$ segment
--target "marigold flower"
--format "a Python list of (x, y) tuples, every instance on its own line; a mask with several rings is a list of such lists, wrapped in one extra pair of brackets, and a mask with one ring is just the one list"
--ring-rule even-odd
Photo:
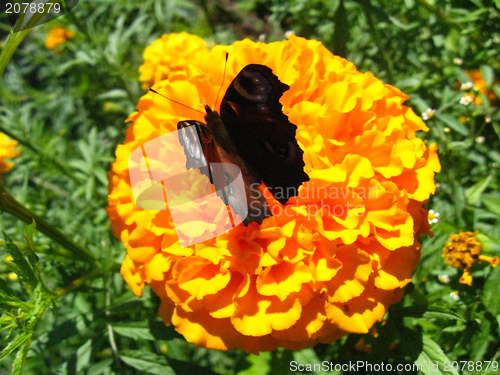
[(14, 164), (15, 163), (6, 161), (6, 159), (14, 158), (20, 155), (20, 151), (14, 149), (18, 144), (18, 142), (9, 138), (8, 136), (3, 133), (0, 133), (0, 173), (4, 173), (9, 172)]
[[(177, 122), (187, 119), (202, 121), (204, 116), (149, 92), (141, 98), (136, 112), (129, 116), (130, 125), (124, 144), (118, 146), (109, 176), (109, 215), (114, 233), (125, 245), (127, 252), (120, 272), (136, 294), (141, 297), (144, 286), (149, 285), (161, 299), (159, 315), (192, 343), (202, 347), (226, 350), (236, 347), (254, 353), (280, 348), (297, 349), (318, 343), (330, 343), (349, 333), (367, 333), (376, 321), (381, 321), (389, 306), (400, 299), (420, 256), (419, 234), (430, 234), (427, 212), (421, 206), (435, 190), (434, 174), (440, 170), (436, 144), (426, 146), (414, 133), (419, 130), (429, 131), (427, 126), (412, 110), (402, 104), (408, 97), (394, 87), (384, 84), (370, 73), (359, 73), (351, 62), (330, 53), (320, 42), (289, 35), (287, 40), (266, 44), (244, 40), (229, 46), (216, 46), (202, 59), (192, 61), (185, 74), (178, 74), (154, 86), (156, 90), (188, 106), (199, 108), (201, 100), (209, 104), (214, 103), (223, 77), (225, 51), (229, 53), (223, 93), (241, 69), (252, 62), (269, 66), (282, 82), (290, 86), (281, 99), (283, 111), (297, 127), (296, 138), (304, 153), (305, 171), (311, 179), (300, 187), (298, 195), (283, 205), (269, 197), (268, 204), (282, 208), (259, 224), (241, 225), (217, 237), (189, 247), (180, 248), (169, 210), (149, 211), (138, 208), (133, 199), (128, 170), (128, 159), (132, 152), (145, 143), (177, 128)], [(148, 162), (170, 167), (160, 155), (147, 155)]]
[(465, 268), (462, 276), (459, 280), (460, 283), (472, 285), (471, 267), (475, 264), (482, 263), (490, 263), (493, 267), (497, 266), (499, 260), (498, 256), (492, 257), (481, 255), (482, 243), (479, 242), (476, 236), (478, 232), (460, 232), (459, 234), (453, 235), (449, 235), (450, 242), (447, 243), (443, 249), (442, 256), (445, 257), (445, 262), (448, 264), (458, 268)]
[(46, 48), (49, 49), (54, 49), (58, 46), (63, 43), (68, 39), (72, 39), (74, 37), (74, 33), (71, 31), (67, 29), (63, 28), (52, 28), (46, 38)]
[(205, 41), (198, 36), (189, 34), (185, 32), (177, 33), (165, 34), (145, 49), (143, 54), (144, 62), (139, 69), (140, 75), (139, 80), (143, 83), (142, 88), (147, 89), (156, 83), (168, 78), (173, 73), (183, 70), (194, 61), (200, 58), (200, 54), (207, 52), (207, 47)]

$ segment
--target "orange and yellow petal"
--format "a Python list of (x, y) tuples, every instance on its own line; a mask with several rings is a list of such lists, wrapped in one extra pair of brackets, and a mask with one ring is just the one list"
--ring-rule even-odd
[(20, 156), (20, 151), (15, 149), (18, 144), (18, 142), (10, 138), (6, 135), (4, 133), (0, 133), (0, 174), (9, 172), (14, 164), (15, 163), (6, 160)]
[(180, 72), (187, 68), (194, 61), (200, 58), (201, 54), (207, 51), (207, 47), (205, 41), (199, 37), (185, 32), (177, 33), (165, 34), (145, 49), (143, 54), (144, 62), (139, 69), (140, 75), (139, 79), (143, 84), (143, 88), (146, 89), (163, 80), (167, 79), (175, 73)]

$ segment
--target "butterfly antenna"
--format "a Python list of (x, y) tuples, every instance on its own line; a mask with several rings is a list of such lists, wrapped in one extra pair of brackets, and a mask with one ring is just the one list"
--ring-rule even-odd
[(166, 99), (171, 101), (177, 104), (190, 109), (199, 113), (206, 115), (206, 113), (198, 110), (172, 99), (162, 94), (151, 88), (148, 89), (148, 90), (165, 98)]
[(226, 52), (225, 59), (224, 69), (223, 73), (223, 77), (222, 82), (219, 89), (214, 106), (214, 110), (216, 110), (216, 107), (219, 95), (221, 91), (225, 80), (226, 72), (228, 57), (228, 52)]

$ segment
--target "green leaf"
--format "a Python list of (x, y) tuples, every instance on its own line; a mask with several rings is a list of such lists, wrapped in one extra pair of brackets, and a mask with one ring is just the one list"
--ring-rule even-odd
[(237, 375), (259, 375), (270, 374), (271, 372), (270, 362), (271, 358), (271, 352), (264, 352), (259, 355), (254, 355), (252, 354), (247, 356), (247, 360), (251, 363), (250, 367), (237, 373)]
[(486, 308), (494, 315), (500, 314), (500, 294), (498, 291), (498, 287), (500, 284), (500, 267), (497, 267), (492, 270), (487, 279), (484, 285), (482, 296), (482, 301)]
[(120, 359), (128, 365), (138, 370), (142, 373), (162, 375), (176, 375), (175, 371), (169, 366), (166, 358), (162, 356), (157, 355), (153, 353), (143, 351), (139, 351), (127, 350), (120, 353)]
[(16, 356), (16, 357), (12, 365), (12, 375), (20, 375), (22, 374), (21, 370), (24, 363), (26, 359), (28, 352), (30, 348), (32, 335), (34, 335), (34, 332), (29, 335), (29, 339), (24, 341)]
[(458, 141), (454, 141), (456, 142), (450, 142), (448, 145), (448, 149), (451, 150), (463, 150), (471, 146), (469, 142)]
[(457, 67), (455, 67), (455, 71), (459, 81), (462, 83), (470, 82), (471, 80), (471, 79), (468, 74), (464, 72), (461, 68)]
[(28, 332), (21, 332), (4, 348), (0, 354), (0, 360), (8, 356), (9, 355), (21, 345), (27, 341), (30, 337), (30, 333)]
[(136, 327), (125, 325), (124, 326), (118, 325), (112, 325), (113, 331), (122, 336), (127, 337), (134, 339), (139, 339), (155, 341), (155, 337), (151, 333), (150, 329), (146, 327)]
[(274, 374), (288, 374), (290, 369), (290, 364), (293, 360), (293, 352), (290, 350), (283, 349), (279, 349), (272, 352), (272, 357), (270, 363)]
[(10, 33), (7, 41), (1, 50), (0, 57), (0, 77), (2, 76), (5, 69), (12, 56), (22, 41), (27, 35), (31, 29), (27, 29), (20, 32)]
[(12, 262), (15, 267), (15, 270), (19, 277), (21, 282), (26, 284), (33, 288), (38, 284), (38, 280), (37, 275), (32, 265), (25, 256), (24, 252), (19, 247), (15, 245), (8, 235), (4, 231), (4, 236), (6, 243), (6, 247), (8, 252), (11, 256), (13, 258)]
[(482, 197), (482, 202), (487, 209), (492, 212), (500, 216), (500, 198), (490, 195), (486, 195)]
[(452, 311), (448, 309), (437, 306), (429, 306), (426, 311), (423, 315), (424, 318), (429, 319), (436, 319), (453, 320), (466, 321), (462, 317)]
[(435, 115), (437, 117), (436, 118), (444, 123), (452, 129), (461, 134), (465, 136), (469, 136), (469, 128), (468, 128), (456, 118), (450, 115), (440, 114), (437, 111)]
[(36, 223), (34, 220), (33, 223), (28, 226), (24, 235), (22, 236), (26, 239), (27, 247), (24, 252), (29, 262), (35, 271), (37, 279), (41, 278), (40, 277), (38, 271), (38, 257), (35, 252), (35, 246), (33, 238), (35, 231), (36, 227)]
[(492, 86), (492, 89), (497, 97), (500, 98), (500, 84), (496, 84)]
[[(293, 352), (293, 359), (299, 364), (321, 364), (322, 360), (318, 357), (315, 351), (311, 348), (307, 348), (299, 351)], [(336, 372), (324, 371), (326, 368), (317, 369), (313, 367), (311, 374), (319, 375), (334, 374)]]
[(162, 375), (185, 374), (208, 375), (218, 375), (210, 369), (198, 365), (194, 363), (172, 359), (167, 360), (167, 358), (153, 353), (137, 350), (127, 350), (121, 352), (119, 355), (124, 362), (138, 370), (142, 371), (141, 373), (157, 374)]
[(494, 80), (495, 75), (493, 70), (491, 66), (485, 65), (481, 65), (480, 69), (482, 76), (482, 77), (485, 82), (487, 86), (491, 86)]
[(416, 358), (415, 364), (421, 365), (421, 371), (426, 375), (445, 375), (449, 374), (456, 375), (460, 375), (455, 371), (448, 365), (445, 372), (445, 362), (451, 363), (450, 359), (446, 356), (438, 344), (428, 337), (424, 335), (422, 339), (423, 346), (422, 351), (417, 359)]
[(156, 341), (159, 340), (170, 340), (183, 337), (175, 331), (172, 327), (166, 327), (163, 321), (153, 320), (142, 321), (122, 322), (116, 323), (112, 325), (113, 330), (119, 335), (135, 339), (140, 339)]
[(5, 303), (9, 304), (13, 302), (18, 304), (23, 302), (20, 300), (16, 293), (8, 284), (3, 278), (0, 278), (0, 295), (1, 297), (0, 302), (0, 306)]
[(293, 353), (293, 356), (296, 361), (302, 363), (317, 363), (321, 362), (315, 351), (311, 348), (307, 348)]
[(492, 336), (492, 332), (494, 332), (491, 321), (487, 319), (487, 314), (483, 314), (480, 319), (481, 319), (478, 329), (474, 334), (471, 340), (473, 344), (471, 348), (470, 356), (470, 360), (475, 361), (479, 361), (483, 359), (486, 352), (490, 343)]
[(90, 339), (77, 349), (76, 354), (76, 368), (77, 372), (81, 371), (82, 370), (89, 364), (91, 356), (92, 350), (92, 340)]
[(341, 0), (336, 11), (334, 15), (334, 23), (335, 25), (333, 37), (333, 53), (342, 57), (346, 57), (347, 49), (347, 43), (349, 39), (349, 30), (348, 19), (346, 11), (343, 0)]
[(111, 374), (111, 366), (114, 362), (113, 358), (108, 358), (96, 363), (95, 363), (91, 365), (86, 373), (86, 375), (98, 375)]
[(481, 195), (488, 186), (493, 178), (490, 174), (489, 176), (485, 178), (466, 190), (465, 193), (466, 202), (470, 205), (475, 204), (479, 199)]

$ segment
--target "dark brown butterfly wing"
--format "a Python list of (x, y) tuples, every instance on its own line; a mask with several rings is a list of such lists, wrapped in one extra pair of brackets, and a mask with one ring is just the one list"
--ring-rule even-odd
[[(280, 203), (285, 204), (290, 197), (297, 195), (298, 187), (309, 178), (304, 170), (303, 152), (298, 145), (295, 137), (297, 126), (289, 122), (288, 118), (282, 111), (282, 106), (279, 100), (283, 93), (288, 90), (289, 86), (279, 81), (270, 68), (263, 65), (251, 64), (242, 69), (230, 85), (221, 103), (220, 117), (231, 142), (253, 177), (264, 182), (274, 196)], [(226, 148), (225, 141), (218, 136), (217, 132), (212, 131), (217, 143)], [(232, 153), (234, 150), (225, 150)]]

